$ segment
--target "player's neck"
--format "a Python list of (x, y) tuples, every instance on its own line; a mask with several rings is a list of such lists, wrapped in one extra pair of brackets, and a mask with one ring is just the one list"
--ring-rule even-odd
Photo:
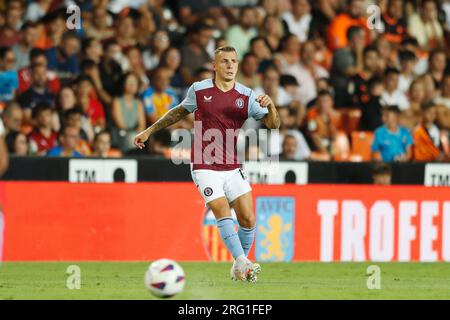
[(216, 78), (215, 77), (214, 82), (215, 84), (218, 89), (225, 92), (230, 90), (234, 88), (235, 83), (234, 79), (233, 81), (227, 81)]

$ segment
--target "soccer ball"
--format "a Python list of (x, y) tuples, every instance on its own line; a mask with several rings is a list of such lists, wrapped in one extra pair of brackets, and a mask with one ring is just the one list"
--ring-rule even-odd
[(179, 293), (183, 290), (185, 282), (185, 275), (183, 270), (179, 264), (172, 260), (168, 259), (160, 259), (151, 263), (151, 264), (145, 274), (145, 285), (150, 292), (154, 295), (161, 298), (166, 298), (171, 297)]

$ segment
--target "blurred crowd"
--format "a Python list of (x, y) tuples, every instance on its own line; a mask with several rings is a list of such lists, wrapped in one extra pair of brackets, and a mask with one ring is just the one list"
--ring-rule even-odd
[[(450, 0), (387, 0), (383, 1), (357, 0), (177, 0), (103, 0), (81, 1), (47, 0), (0, 0), (0, 134), (4, 135), (10, 153), (19, 156), (120, 157), (128, 155), (152, 155), (169, 158), (172, 153), (174, 129), (193, 129), (192, 114), (175, 125), (152, 136), (145, 150), (133, 149), (133, 137), (183, 100), (187, 89), (193, 82), (213, 77), (211, 58), (216, 47), (227, 45), (236, 47), (240, 64), (237, 80), (259, 94), (266, 93), (274, 100), (281, 118), (281, 126), (277, 137), (269, 137), (270, 152), (285, 160), (348, 161), (449, 161), (450, 105)], [(263, 153), (257, 146), (247, 148), (247, 156)], [(249, 119), (244, 128), (258, 129), (260, 124)], [(79, 28), (71, 29), (76, 24), (78, 11), (72, 8), (80, 8)]]

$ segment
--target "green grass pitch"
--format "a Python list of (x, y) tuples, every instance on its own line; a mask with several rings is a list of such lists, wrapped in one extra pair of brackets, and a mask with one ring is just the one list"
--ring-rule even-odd
[[(444, 263), (262, 263), (262, 272), (256, 284), (229, 281), (229, 263), (221, 263), (181, 262), (186, 274), (186, 285), (184, 291), (173, 299), (266, 299), (270, 300), (283, 299), (450, 299), (450, 263)], [(23, 262), (21, 263), (3, 263), (0, 267), (0, 299), (154, 299), (144, 287), (143, 279), (148, 263), (136, 262), (75, 262), (35, 263)], [(66, 286), (67, 277), (66, 270), (70, 264), (78, 265), (81, 270), (81, 289), (69, 290)], [(368, 290), (366, 268), (372, 264), (378, 265), (381, 270), (381, 289)]]

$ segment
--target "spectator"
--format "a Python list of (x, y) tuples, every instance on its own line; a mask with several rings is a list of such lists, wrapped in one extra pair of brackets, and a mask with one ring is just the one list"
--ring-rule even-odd
[(400, 110), (398, 106), (389, 106), (384, 108), (383, 115), (384, 125), (376, 129), (374, 135), (374, 140), (371, 148), (373, 160), (378, 161), (390, 162), (394, 161), (401, 162), (405, 162), (410, 160), (412, 156), (412, 147), (413, 141), (410, 132), (405, 128), (399, 125), (399, 118)]
[(301, 43), (306, 41), (308, 36), (310, 25), (312, 18), (311, 11), (311, 7), (308, 0), (291, 0), (292, 11), (288, 11), (283, 14), (283, 18), (287, 25), (290, 33), (295, 34)]
[(269, 149), (272, 155), (283, 154), (283, 145), (284, 141), (287, 136), (291, 136), (295, 138), (296, 142), (295, 152), (293, 156), (292, 154), (294, 160), (304, 160), (309, 159), (311, 155), (311, 151), (302, 133), (298, 130), (294, 129), (295, 119), (293, 113), (289, 108), (283, 107), (279, 107), (277, 108), (280, 118), (280, 127), (279, 131), (271, 132), (269, 138)]
[(269, 48), (272, 52), (278, 51), (278, 49), (282, 41), (282, 39), (285, 35), (284, 27), (281, 19), (277, 16), (271, 15), (267, 15), (263, 22), (261, 34), (267, 41)]
[(133, 137), (139, 132), (145, 129), (145, 114), (142, 102), (137, 97), (140, 84), (137, 76), (131, 73), (126, 73), (123, 77), (120, 94), (113, 100), (112, 109), (112, 114), (116, 130), (116, 138), (118, 146), (124, 153), (133, 147)]
[(7, 105), (4, 111), (3, 110), (2, 118), (6, 134), (7, 133), (11, 131), (21, 131), (21, 129), (23, 122), (24, 117), (22, 107), (21, 109), (20, 105), (15, 102), (12, 102), (8, 104)]
[(98, 39), (92, 38), (84, 38), (82, 41), (82, 52), (84, 59), (88, 59), (93, 61), (97, 64), (99, 64), (100, 63), (104, 52), (103, 51), (103, 47), (101, 43)]
[(281, 49), (279, 53), (275, 54), (274, 59), (277, 67), (281, 74), (290, 74), (295, 77), (300, 67), (300, 62), (299, 64), (300, 56), (300, 44), (296, 36), (292, 34), (288, 34), (281, 40), (280, 49)]
[(77, 56), (79, 52), (80, 46), (79, 40), (77, 35), (70, 31), (66, 31), (63, 35), (60, 46), (55, 46), (47, 50), (48, 68), (55, 71), (58, 75), (61, 80), (66, 81), (72, 77), (76, 76), (79, 72), (79, 64)]
[(433, 77), (428, 73), (427, 73), (418, 78), (423, 81), (425, 90), (425, 96), (424, 101), (428, 102), (433, 101), (439, 96), (439, 91), (436, 87)]
[(237, 75), (236, 80), (244, 85), (253, 89), (257, 87), (261, 84), (261, 80), (259, 74), (257, 73), (258, 69), (258, 58), (251, 53), (245, 54), (241, 63), (240, 62), (239, 70)]
[(28, 154), (28, 143), (27, 138), (25, 134), (19, 131), (11, 131), (6, 134), (5, 139), (8, 151), (10, 155), (23, 156), (27, 156)]
[(136, 38), (137, 30), (136, 32), (135, 22), (130, 15), (120, 17), (117, 26), (115, 35), (115, 39), (121, 47), (123, 51), (138, 44)]
[(107, 6), (97, 5), (94, 9), (92, 14), (92, 18), (90, 22), (86, 28), (86, 36), (91, 37), (100, 41), (112, 38), (115, 34), (115, 30), (111, 27), (113, 22), (112, 18), (109, 14), (106, 7)]
[(287, 134), (284, 138), (282, 145), (282, 151), (278, 158), (281, 160), (291, 160), (291, 161), (295, 160), (295, 155), (297, 151), (297, 142), (296, 138), (292, 135)]
[[(84, 115), (88, 118), (90, 123), (93, 127), (95, 132), (97, 132), (105, 128), (106, 124), (105, 112), (102, 104), (98, 97), (93, 80), (88, 76), (80, 76), (76, 82), (75, 90), (79, 104)], [(93, 137), (91, 134), (89, 137), (89, 141), (92, 141)]]
[(419, 44), (423, 48), (435, 48), (443, 45), (444, 37), (443, 30), (438, 20), (438, 11), (437, 6), (434, 0), (423, 0), (420, 6), (419, 13), (413, 13), (408, 20), (408, 34), (413, 37), (416, 38)]
[(367, 44), (370, 42), (370, 33), (367, 27), (367, 23), (364, 17), (364, 2), (361, 0), (348, 0), (348, 7), (346, 11), (335, 16), (328, 28), (327, 41), (328, 47), (330, 50), (334, 50), (343, 48), (347, 47), (350, 40), (348, 36), (348, 32), (351, 27), (358, 27), (362, 29), (363, 33), (365, 33), (364, 39), (364, 43)]
[(229, 46), (235, 47), (237, 53), (238, 59), (241, 60), (244, 54), (248, 52), (250, 47), (250, 40), (256, 36), (257, 36), (257, 32), (255, 28), (256, 22), (256, 14), (255, 10), (251, 7), (243, 7), (240, 11), (238, 22), (238, 24), (231, 26), (226, 33), (226, 40)]
[(431, 51), (429, 58), (429, 73), (433, 79), (435, 86), (436, 90), (440, 90), (446, 68), (447, 63), (446, 58), (446, 53), (444, 50), (440, 49), (435, 49)]
[(261, 73), (270, 65), (273, 65), (272, 53), (270, 49), (269, 45), (267, 41), (264, 37), (259, 36), (254, 38), (250, 41), (250, 53), (254, 55), (258, 60), (258, 72)]
[(10, 6), (5, 10), (4, 21), (3, 25), (0, 28), (0, 46), (11, 47), (16, 44), (20, 41), (20, 32), (19, 32), (21, 25), (21, 12), (19, 8)]
[(114, 96), (122, 73), (122, 69), (121, 62), (122, 54), (120, 46), (113, 40), (104, 43), (104, 54), (101, 62), (99, 66), (99, 70), (102, 86), (109, 96)]
[(59, 141), (60, 145), (49, 150), (50, 151), (46, 154), (51, 157), (83, 157), (76, 149), (79, 142), (80, 136), (78, 128), (68, 126), (61, 129), (59, 136)]
[(210, 26), (206, 24), (197, 24), (192, 27), (188, 34), (188, 42), (181, 48), (182, 72), (183, 77), (186, 84), (191, 84), (194, 80), (194, 75), (197, 70), (201, 68), (210, 66), (211, 58), (205, 49), (209, 42), (212, 36), (212, 30)]
[(30, 3), (30, 4), (27, 8), (25, 15), (25, 20), (30, 20), (28, 21), (36, 22), (40, 19), (45, 16), (49, 9), (52, 3), (52, 0), (38, 0), (33, 3)]
[(50, 105), (46, 104), (38, 104), (33, 110), (32, 115), (35, 125), (32, 131), (29, 135), (30, 147), (30, 154), (45, 155), (52, 148), (57, 146), (58, 135), (56, 131), (53, 130), (52, 125), (53, 113), (53, 109)]
[(101, 131), (95, 135), (93, 145), (93, 151), (91, 156), (94, 157), (105, 158), (116, 157), (120, 157), (121, 155), (120, 151), (111, 149), (111, 134), (107, 131)]
[(413, 159), (416, 161), (425, 161), (429, 162), (436, 161), (444, 160), (444, 155), (441, 144), (441, 132), (435, 123), (437, 115), (435, 105), (431, 103), (427, 103), (422, 106), (423, 115), (421, 123), (417, 126), (413, 132), (414, 145), (413, 148)]
[(45, 103), (53, 106), (54, 104), (55, 95), (48, 89), (47, 82), (47, 68), (43, 65), (35, 65), (31, 67), (31, 83), (30, 88), (20, 95), (17, 100), (20, 104), (24, 110), (25, 116), (25, 121), (28, 122), (31, 120), (31, 113), (33, 108), (39, 103)]
[(382, 79), (378, 77), (373, 77), (368, 83), (369, 99), (367, 103), (362, 102), (361, 107), (361, 117), (359, 127), (360, 131), (373, 131), (377, 128), (382, 125), (382, 111), (383, 107), (381, 103), (381, 96), (384, 90), (384, 87)]
[(137, 47), (130, 47), (125, 51), (125, 55), (128, 60), (129, 69), (128, 70), (138, 76), (140, 80), (141, 86), (140, 84), (139, 92), (141, 92), (149, 86), (150, 82), (147, 76), (145, 67), (142, 59), (142, 55), (141, 50)]
[(45, 25), (45, 29), (40, 32), (40, 36), (37, 42), (36, 47), (44, 50), (59, 46), (62, 41), (64, 33), (67, 31), (66, 22), (66, 12), (63, 8), (56, 10), (54, 10), (42, 18), (41, 20)]
[(375, 47), (369, 46), (364, 49), (363, 56), (363, 66), (362, 70), (358, 73), (352, 76), (348, 85), (347, 90), (348, 95), (353, 98), (353, 107), (360, 107), (364, 104), (368, 104), (370, 99), (369, 88), (369, 83), (372, 78), (378, 73), (378, 58), (379, 60), (378, 52)]
[(32, 23), (25, 23), (21, 29), (21, 38), (20, 42), (13, 46), (12, 49), (14, 53), (15, 57), (15, 66), (16, 70), (30, 66), (30, 52), (35, 46), (37, 42), (38, 38), (38, 34), (37, 25)]
[(160, 60), (159, 67), (162, 67), (168, 69), (171, 75), (170, 85), (178, 91), (176, 92), (180, 92), (184, 86), (184, 81), (181, 72), (181, 54), (178, 48), (174, 47), (169, 47), (171, 48), (166, 49), (162, 55)]
[(70, 127), (74, 128), (78, 130), (79, 139), (77, 140), (76, 151), (85, 156), (89, 156), (92, 151), (90, 145), (92, 141), (94, 134), (93, 128), (89, 122), (85, 120), (86, 117), (81, 109), (77, 108), (72, 109), (68, 110), (63, 114), (62, 121), (63, 127)]
[(407, 110), (410, 106), (407, 97), (399, 89), (399, 77), (400, 73), (397, 69), (393, 68), (387, 68), (384, 73), (384, 91), (381, 97), (382, 104), (385, 106), (392, 105), (397, 105), (401, 111)]
[(391, 175), (391, 169), (389, 164), (387, 163), (378, 162), (376, 163), (375, 163), (372, 170), (372, 174), (373, 184), (375, 185), (386, 186), (391, 185), (392, 176)]
[(155, 31), (151, 38), (150, 45), (148, 49), (144, 50), (143, 55), (143, 62), (146, 70), (151, 70), (157, 67), (160, 61), (161, 57), (165, 50), (169, 48), (170, 44), (170, 40), (168, 34), (165, 30), (159, 30)]
[(406, 29), (407, 27), (405, 18), (403, 16), (404, 9), (403, 6), (403, 0), (387, 0), (387, 6), (386, 10), (381, 17), (383, 26), (382, 31), (383, 37), (387, 40), (392, 43), (400, 44), (406, 35)]
[(11, 48), (1, 47), (0, 50), (0, 102), (8, 102), (14, 99), (18, 85), (18, 73), (14, 70), (15, 58), (14, 53)]
[(420, 122), (422, 117), (422, 109), (421, 111), (422, 106), (425, 102), (425, 90), (424, 83), (420, 78), (415, 80), (414, 80), (410, 86), (409, 93), (408, 97), (410, 105), (408, 109), (402, 111), (400, 118), (400, 123), (407, 128), (412, 131)]
[(31, 82), (31, 70), (33, 66), (40, 65), (44, 66), (47, 70), (47, 84), (49, 91), (55, 94), (59, 92), (60, 86), (60, 81), (56, 73), (52, 71), (47, 69), (48, 63), (45, 51), (40, 49), (35, 48), (30, 51), (29, 61), (30, 61), (29, 66), (19, 69), (18, 73), (19, 83), (18, 93), (20, 94), (24, 92), (30, 88)]
[(314, 43), (310, 41), (307, 41), (302, 44), (300, 54), (300, 63), (298, 68), (287, 73), (295, 76), (299, 84), (301, 84), (299, 91), (299, 95), (300, 101), (302, 105), (306, 105), (312, 100), (316, 98), (317, 92), (316, 81), (321, 78), (329, 78), (329, 73), (324, 68), (315, 62), (315, 48)]
[[(92, 92), (97, 96), (100, 103), (108, 105), (112, 102), (112, 98), (110, 94), (104, 89), (101, 77), (99, 65), (92, 60), (84, 60), (81, 64), (81, 75), (89, 77), (92, 82), (93, 88)], [(109, 110), (105, 107), (104, 112), (105, 114), (109, 114)]]
[(170, 86), (170, 72), (167, 68), (159, 67), (152, 72), (152, 80), (153, 86), (149, 87), (143, 92), (142, 97), (146, 115), (147, 123), (153, 124), (157, 120), (169, 110), (179, 104), (179, 100), (174, 90)]
[(402, 92), (406, 94), (409, 89), (411, 84), (415, 77), (414, 68), (417, 62), (417, 59), (415, 53), (409, 50), (399, 51), (399, 59), (401, 68), (400, 72), (399, 79), (398, 89)]
[[(330, 80), (336, 94), (335, 101), (337, 107), (349, 107), (353, 102), (348, 96), (347, 91), (349, 79), (363, 70), (363, 57), (365, 42), (365, 33), (363, 28), (355, 26), (351, 26), (348, 30), (347, 34), (348, 44), (346, 47), (336, 50), (333, 55)], [(356, 3), (360, 0), (353, 0), (352, 3)]]
[(312, 141), (315, 150), (322, 154), (326, 154), (331, 155), (332, 143), (337, 133), (337, 129), (340, 125), (340, 117), (333, 107), (333, 99), (331, 93), (327, 91), (319, 91), (315, 106), (310, 109), (307, 114), (307, 129)]
[(255, 95), (258, 96), (262, 94), (268, 94), (274, 102), (276, 106), (281, 107), (289, 107), (292, 102), (292, 96), (289, 95), (284, 88), (280, 86), (280, 75), (274, 67), (270, 67), (266, 69), (263, 75), (262, 82), (262, 86), (255, 88)]

